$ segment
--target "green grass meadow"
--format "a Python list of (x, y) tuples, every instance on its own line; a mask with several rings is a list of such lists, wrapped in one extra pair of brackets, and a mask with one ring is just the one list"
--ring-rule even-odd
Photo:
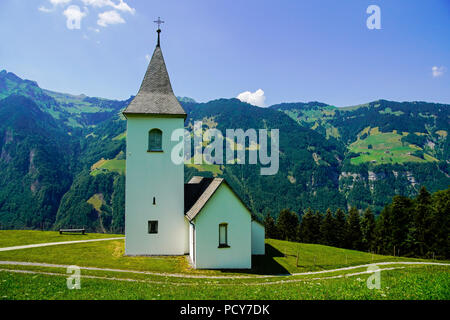
[(424, 159), (412, 155), (414, 152), (422, 149), (414, 145), (403, 144), (401, 140), (402, 135), (394, 132), (382, 133), (377, 130), (372, 130), (369, 136), (364, 139), (359, 139), (349, 146), (349, 151), (355, 153), (359, 153), (359, 156), (351, 159), (351, 163), (355, 165), (367, 162), (372, 162), (378, 164), (389, 164), (409, 162), (419, 162), (436, 161), (436, 159), (427, 154), (424, 155)]
[(49, 299), (53, 300), (62, 299), (87, 299), (91, 300), (106, 299), (128, 300), (133, 299), (176, 299), (180, 300), (217, 299), (231, 300), (238, 299), (300, 299), (313, 300), (330, 299), (334, 300), (349, 299), (388, 299), (392, 300), (449, 299), (449, 276), (447, 267), (422, 267), (387, 271), (381, 272), (381, 289), (368, 289), (366, 285), (367, 275), (334, 279), (316, 280), (306, 280), (301, 281), (270, 284), (259, 283), (249, 284), (240, 280), (233, 283), (221, 283), (221, 281), (176, 283), (169, 281), (156, 283), (148, 282), (136, 282), (100, 279), (81, 279), (81, 290), (68, 290), (66, 286), (66, 274), (59, 276), (24, 274), (19, 274), (8, 272), (0, 272), (0, 299)]
[(79, 234), (66, 234), (60, 235), (59, 232), (51, 231), (44, 231), (22, 230), (15, 230), (1, 231), (0, 229), (0, 248), (33, 244), (67, 241), (89, 240), (105, 238), (124, 237), (124, 235), (104, 234), (87, 234), (83, 235)]
[[(124, 239), (106, 241), (52, 246), (0, 252), (0, 261), (18, 261), (50, 264), (55, 265), (15, 265), (0, 263), (0, 299), (181, 299), (185, 300), (204, 299), (409, 299), (450, 299), (450, 266), (430, 265), (408, 265), (397, 263), (401, 261), (427, 261), (385, 256), (312, 244), (304, 244), (270, 239), (266, 240), (266, 256), (253, 257), (253, 270), (195, 270), (190, 267), (187, 257), (124, 257)], [(60, 235), (56, 232), (24, 231), (0, 231), (0, 247), (23, 244), (77, 240), (84, 236)], [(82, 267), (108, 268), (115, 270), (81, 269), (81, 290), (68, 290), (66, 284), (66, 265), (76, 265)], [(360, 265), (388, 261), (395, 262), (389, 265), (380, 265), (380, 289), (368, 289), (366, 283), (369, 276), (366, 267)], [(109, 238), (115, 235), (97, 234), (88, 234), (83, 239)], [(326, 271), (349, 266), (356, 266), (349, 270)], [(322, 273), (305, 274), (305, 272), (327, 271)]]
[(126, 160), (115, 159), (111, 159), (109, 160), (104, 160), (103, 163), (91, 171), (91, 175), (96, 176), (94, 175), (100, 174), (106, 172), (116, 172), (120, 174), (125, 174)]

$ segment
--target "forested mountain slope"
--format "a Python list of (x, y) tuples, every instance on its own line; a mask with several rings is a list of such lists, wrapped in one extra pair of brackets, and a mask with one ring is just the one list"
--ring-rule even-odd
[[(224, 176), (242, 198), (260, 217), (269, 211), (274, 217), (285, 207), (301, 214), (309, 207), (322, 211), (353, 206), (363, 210), (370, 206), (378, 213), (397, 194), (414, 196), (423, 184), (431, 191), (448, 188), (450, 183), (448, 161), (449, 105), (414, 102), (397, 103), (381, 100), (357, 107), (339, 108), (316, 102), (281, 104), (266, 108), (258, 108), (234, 99), (221, 99), (199, 104), (190, 98), (179, 98), (188, 115), (185, 125), (191, 131), (195, 121), (202, 121), (203, 129), (216, 128), (225, 133), (226, 129), (280, 129), (280, 164), (278, 174), (271, 176), (260, 176), (261, 164), (219, 164), (203, 165), (185, 164), (186, 180), (195, 175)], [(131, 101), (118, 101), (57, 93), (39, 88), (36, 82), (24, 80), (3, 70), (0, 75), (0, 228), (49, 228), (84, 226), (91, 230), (106, 232), (124, 232), (124, 193), (126, 122), (119, 112)]]
[(53, 118), (40, 110), (36, 104), (31, 100), (22, 96), (12, 95), (0, 101), (0, 224), (2, 228), (21, 228), (38, 227), (49, 228), (53, 226), (55, 216), (59, 206), (59, 201), (72, 184), (72, 172), (77, 165), (75, 159), (78, 152), (78, 145), (74, 138), (63, 132)]

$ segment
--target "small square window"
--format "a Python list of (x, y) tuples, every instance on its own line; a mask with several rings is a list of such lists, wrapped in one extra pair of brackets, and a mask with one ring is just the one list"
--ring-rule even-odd
[(148, 221), (148, 233), (151, 234), (157, 234), (158, 232), (158, 221)]

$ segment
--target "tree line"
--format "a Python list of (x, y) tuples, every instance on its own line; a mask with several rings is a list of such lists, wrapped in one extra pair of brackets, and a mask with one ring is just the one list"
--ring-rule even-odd
[(268, 213), (264, 220), (267, 238), (318, 244), (370, 252), (399, 256), (444, 259), (448, 259), (450, 255), (449, 237), (450, 221), (450, 189), (430, 194), (423, 186), (415, 198), (410, 198), (398, 195), (393, 198), (391, 203), (387, 204), (377, 218), (369, 206), (362, 214), (353, 206), (347, 213), (342, 209), (337, 209), (335, 213), (328, 209), (325, 214), (309, 209), (299, 219), (298, 214), (287, 209), (283, 209), (276, 220)]

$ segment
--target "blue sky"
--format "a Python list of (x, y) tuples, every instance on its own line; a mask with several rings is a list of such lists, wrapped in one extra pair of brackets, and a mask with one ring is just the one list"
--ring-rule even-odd
[[(162, 1), (142, 0), (0, 0), (0, 68), (16, 73), (20, 77), (35, 80), (44, 88), (61, 92), (122, 99), (136, 94), (148, 63), (146, 56), (152, 54), (156, 41), (154, 20), (159, 16), (166, 22), (162, 27), (162, 48), (176, 95), (191, 97), (199, 101), (235, 97), (246, 90), (256, 94), (246, 94), (249, 99), (259, 99), (258, 93), (264, 92), (266, 106), (282, 102), (310, 101), (315, 100), (341, 106), (355, 105), (379, 99), (406, 101), (415, 100), (450, 103), (450, 0), (389, 0), (385, 1), (375, 0), (290, 0), (271, 1), (173, 0)], [(381, 30), (369, 30), (366, 25), (368, 5), (379, 5), (381, 12)], [(68, 18), (76, 18), (74, 24), (67, 25)]]

